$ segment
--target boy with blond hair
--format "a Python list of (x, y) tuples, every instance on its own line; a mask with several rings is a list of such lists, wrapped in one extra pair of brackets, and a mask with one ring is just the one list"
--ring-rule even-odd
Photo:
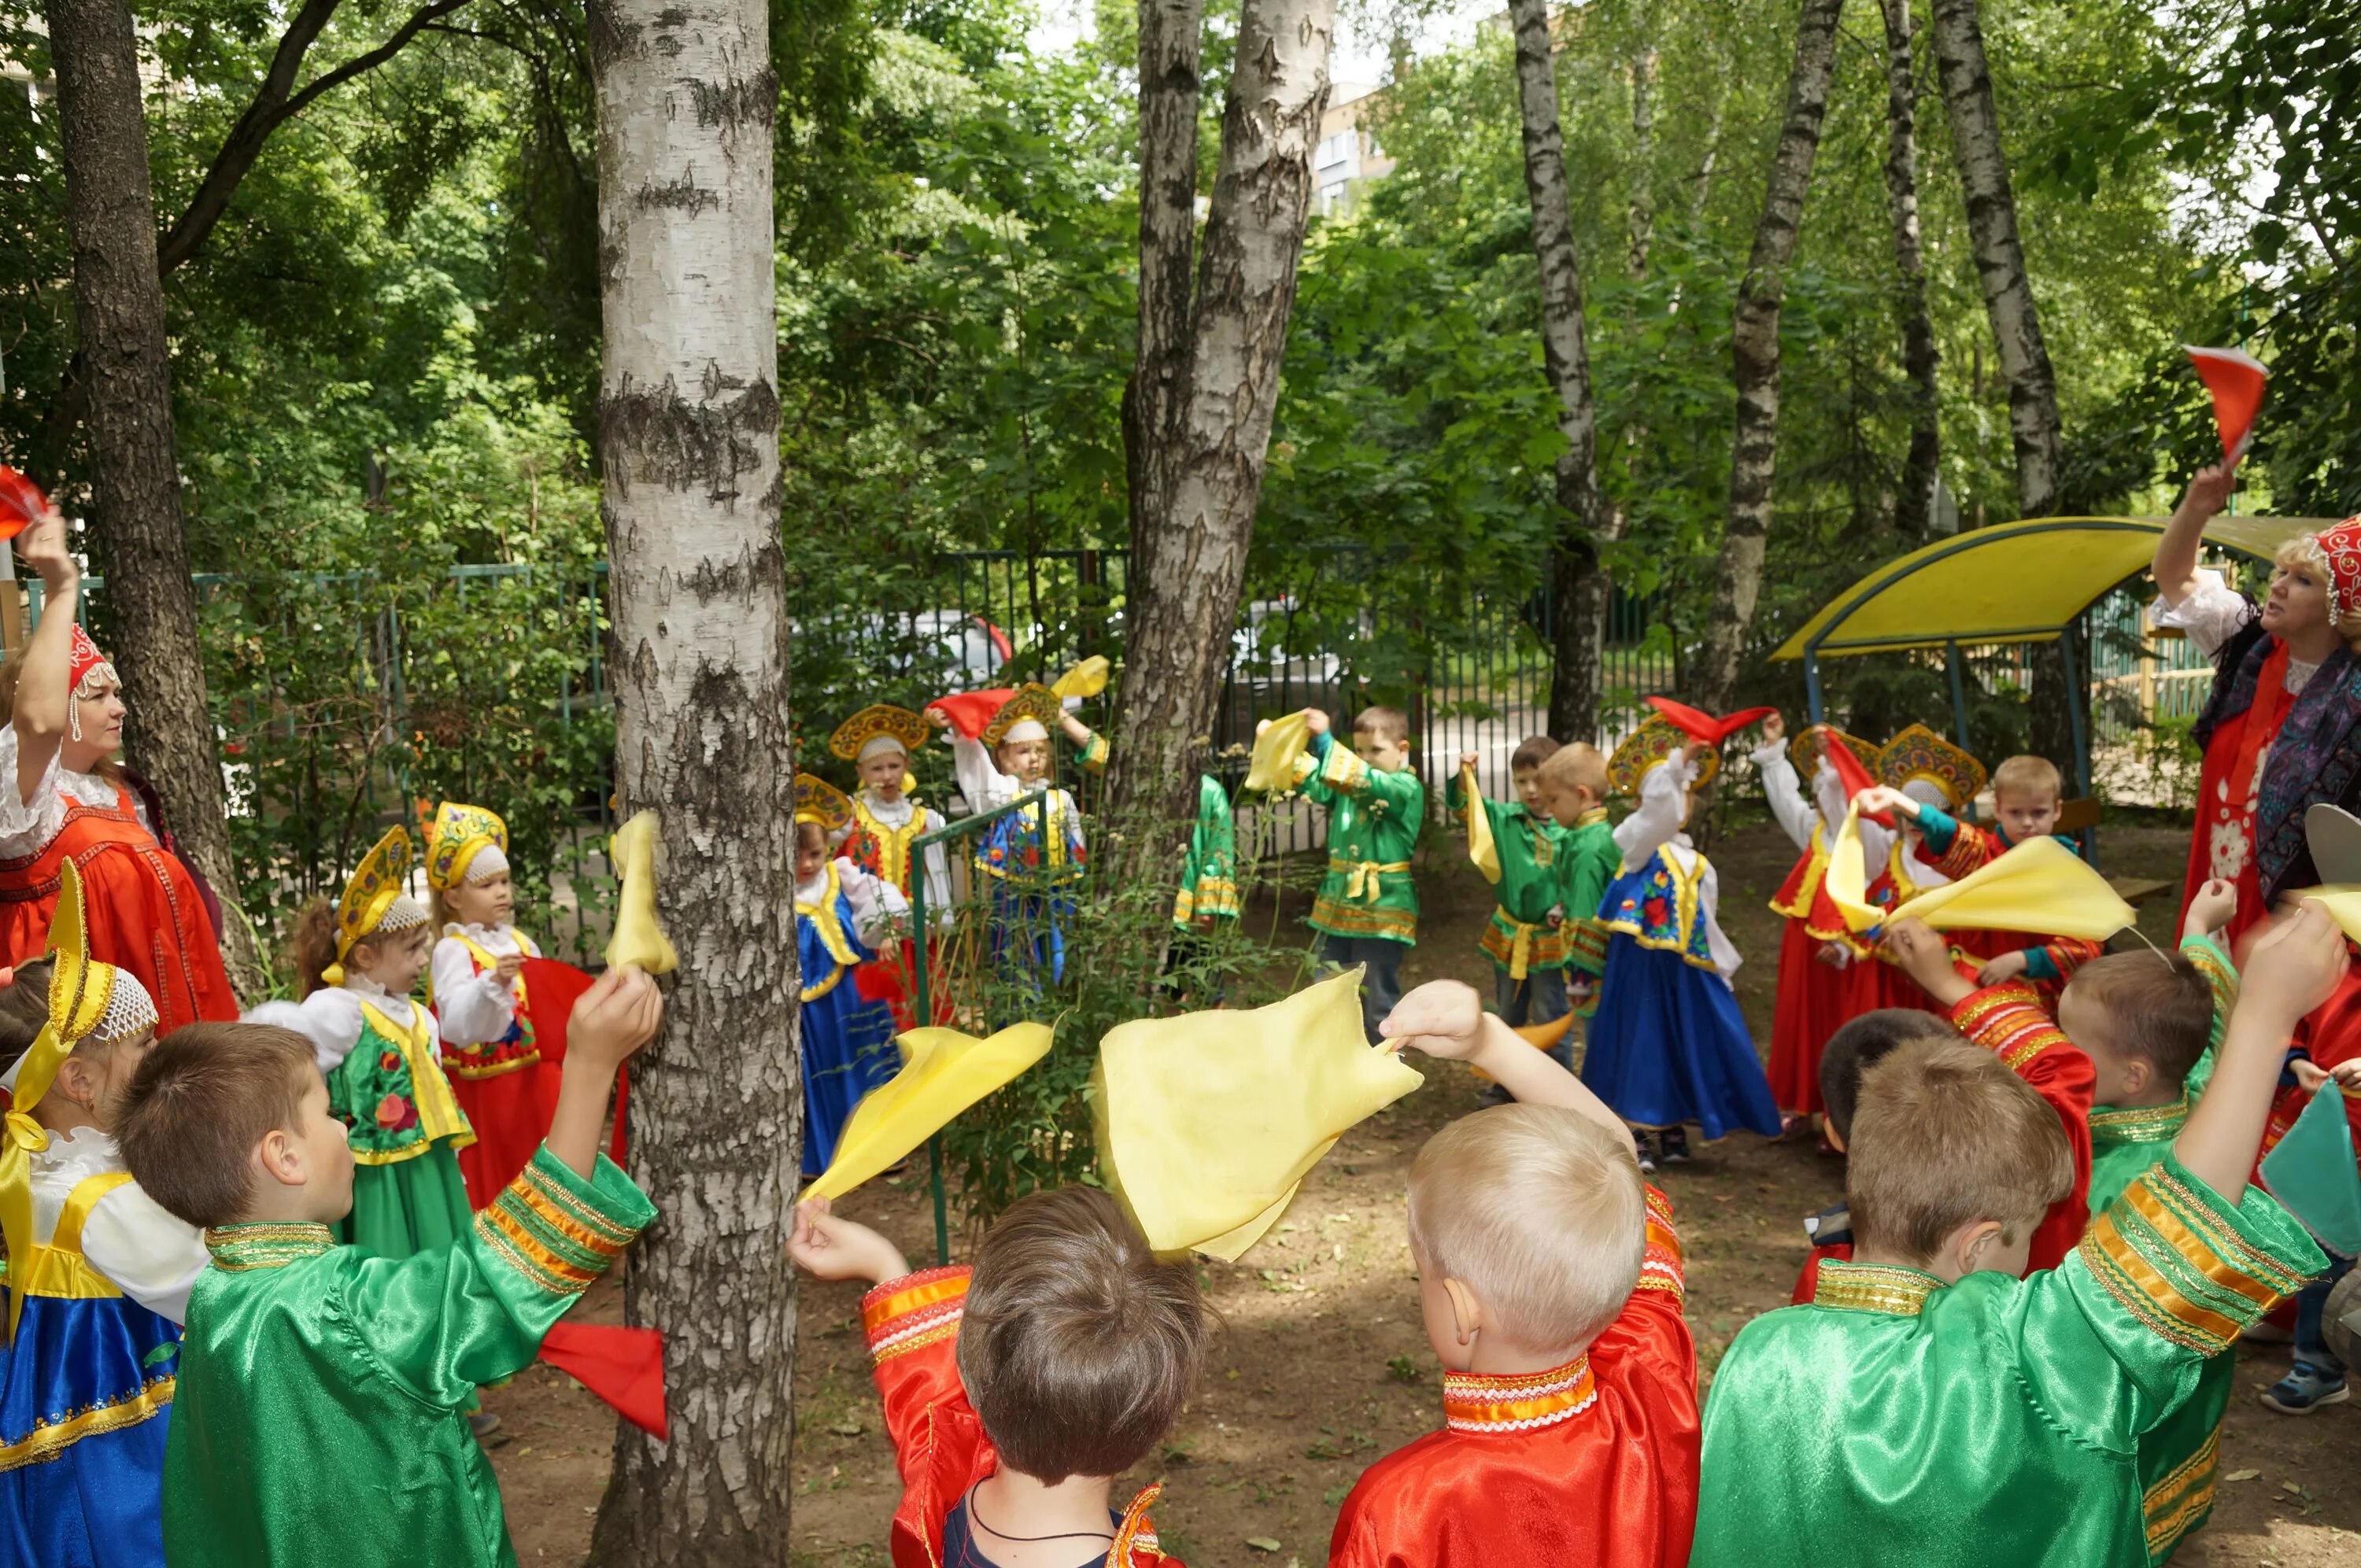
[(1108, 1193), (1081, 1187), (1032, 1194), (1016, 1201), (987, 1233), (973, 1265), (911, 1271), (898, 1248), (874, 1230), (832, 1213), (825, 1198), (797, 1207), (790, 1255), (816, 1277), (871, 1281), (861, 1308), (875, 1379), (906, 1490), (892, 1520), (888, 1551), (896, 1568), (1021, 1568), (1041, 1563), (1104, 1562), (1111, 1568), (1180, 1567), (1160, 1551), (1147, 1512), (1161, 1487), (1146, 1487), (1120, 1515), (1110, 1509), (1113, 1479), (1148, 1458), (1175, 1425), (1202, 1373), (1210, 1328), (1191, 1264), (1159, 1262)]
[[(2062, 776), (2048, 758), (2022, 753), (2004, 760), (1991, 774), (1996, 821), (1991, 828), (1965, 823), (1940, 807), (1894, 788), (1877, 786), (1862, 793), (1862, 811), (1897, 811), (1917, 830), (1928, 862), (1948, 880), (1960, 880), (2018, 845), (2048, 835), (2081, 853), (2076, 839), (2055, 832), (2062, 806)], [(2101, 944), (2084, 939), (2002, 932), (1980, 935), (1980, 948), (1992, 955), (1982, 961), (1977, 981), (1987, 987), (2021, 978), (2040, 986), (2059, 987), (2104, 949)]]
[[(1551, 919), (1561, 901), (1558, 859), (1564, 834), (1539, 804), (1538, 771), (1561, 747), (1546, 735), (1525, 739), (1512, 752), (1510, 766), (1516, 800), (1498, 801), (1485, 796), (1477, 778), (1478, 755), (1472, 751), (1462, 753), (1458, 773), (1446, 785), (1445, 805), (1466, 826), (1472, 849), (1488, 843), (1492, 863), (1477, 862), (1496, 886), (1497, 903), (1478, 944), (1494, 967), (1494, 1009), (1512, 1025), (1549, 1024), (1565, 1015), (1565, 939), (1561, 923)], [(1571, 1052), (1563, 1037), (1551, 1050)]]
[(466, 1419), (478, 1387), (511, 1377), (533, 1363), (544, 1335), (655, 1215), (645, 1196), (598, 1150), (609, 1098), (620, 1066), (654, 1034), (663, 1004), (653, 981), (635, 969), (607, 973), (573, 1007), (556, 1107), (543, 1147), (455, 1241), (390, 1260), (336, 1245), (328, 1227), (352, 1208), (354, 1157), (305, 1035), (269, 1025), (202, 1023), (173, 1031), (147, 1054), (124, 1095), (115, 1129), (126, 1164), (157, 1203), (203, 1232), (212, 1260), (191, 1290), (164, 1473), (163, 1552), (174, 1568), (253, 1568), (257, 1563), (381, 1563), (391, 1556), (436, 1568), (515, 1568), (495, 1476)]
[(2205, 1094), (2162, 1163), (2136, 1180), (2059, 1266), (2020, 1278), (2037, 1224), (2073, 1181), (2073, 1160), (2051, 1108), (1989, 1051), (1939, 1040), (1902, 1045), (1865, 1075), (1846, 1179), (1858, 1245), (1851, 1262), (1824, 1261), (1814, 1302), (1761, 1315), (1742, 1329), (1718, 1370), (1708, 1408), (1695, 1563), (1824, 1568), (1832, 1543), (1850, 1544), (1858, 1560), (1935, 1568), (2147, 1563), (2150, 1539), (2137, 1463), (2140, 1438), (2194, 1387), (2203, 1363), (2323, 1265), (2321, 1251), (2273, 1200), (2247, 1184), (2290, 1030), (2336, 987), (2347, 965), (2342, 935), (2322, 911), (2310, 906), (2258, 943)]
[(1566, 976), (1575, 1011), (1586, 1021), (1596, 1013), (1598, 982), (1604, 974), (1609, 934), (1599, 916), (1605, 892), (1620, 871), (1621, 851), (1614, 838), (1606, 805), (1609, 791), (1607, 757), (1595, 745), (1578, 741), (1559, 748), (1541, 763), (1535, 776), (1535, 801), (1563, 832), (1558, 856), (1560, 912), (1565, 931)]
[(1400, 967), (1405, 951), (1415, 944), (1419, 905), (1411, 863), (1426, 809), (1424, 785), (1410, 768), (1411, 745), (1407, 717), (1398, 709), (1372, 706), (1354, 717), (1350, 749), (1335, 745), (1328, 714), (1307, 708), (1310, 748), (1297, 762), (1299, 781), (1308, 799), (1328, 809), (1328, 864), (1307, 924), (1318, 934), (1317, 960), (1338, 970), (1365, 967), (1362, 998), (1365, 1031), (1375, 1043), (1378, 1025), (1400, 997)]
[(1682, 1255), (1666, 1200), (1641, 1179), (1631, 1132), (1577, 1080), (1529, 1046), (1461, 983), (1437, 981), (1412, 992), (1384, 1025), (1390, 1039), (1434, 1056), (1466, 1059), (1500, 1080), (1520, 1102), (1479, 1112), (1445, 1126), (1421, 1149), (1409, 1176), (1409, 1227), (1428, 1340), (1444, 1366), (1444, 1428), (1375, 1463), (1345, 1498), (1331, 1541), (1331, 1568), (1482, 1568), (1521, 1563), (1665, 1568), (1686, 1561), (1695, 1507), (1698, 1437), (1694, 1347), (1684, 1319)]

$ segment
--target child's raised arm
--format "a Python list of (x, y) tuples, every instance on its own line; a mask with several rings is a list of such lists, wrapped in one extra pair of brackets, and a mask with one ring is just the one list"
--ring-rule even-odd
[(1457, 981), (1436, 981), (1419, 986), (1405, 995), (1380, 1025), (1380, 1033), (1396, 1045), (1414, 1047), (1432, 1057), (1465, 1060), (1493, 1077), (1521, 1103), (1551, 1105), (1576, 1111), (1631, 1143), (1630, 1127), (1572, 1073), (1522, 1038), (1497, 1014), (1484, 1011), (1475, 990)]
[(636, 967), (627, 966), (605, 973), (577, 1001), (568, 1022), (567, 1047), (556, 1103), (545, 1142), (550, 1154), (583, 1180), (593, 1180), (609, 1097), (620, 1065), (652, 1038), (662, 1019), (663, 998), (653, 980)]
[(2239, 996), (2222, 1042), (2213, 1077), (2174, 1146), (2181, 1164), (2225, 1201), (2235, 1203), (2243, 1196), (2270, 1109), (2290, 1036), (2298, 1023), (2330, 997), (2347, 970), (2348, 954), (2342, 931), (2322, 909), (2307, 902), (2292, 918), (2280, 920), (2256, 943), (2242, 973)]

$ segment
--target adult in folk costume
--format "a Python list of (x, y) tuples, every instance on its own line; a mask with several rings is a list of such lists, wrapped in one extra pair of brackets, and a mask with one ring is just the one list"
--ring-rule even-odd
[(79, 569), (65, 546), (63, 521), (53, 508), (15, 541), (18, 558), (40, 576), (46, 612), (21, 653), (0, 669), (0, 698), (11, 716), (0, 733), (0, 962), (29, 960), (44, 949), (66, 862), (75, 864), (84, 885), (89, 957), (137, 978), (158, 1009), (158, 1036), (195, 1020), (234, 1021), (237, 1009), (202, 885), (173, 851), (155, 815), (115, 762), (126, 711), (115, 670), (77, 623)]
[(2279, 554), (2261, 605), (2197, 563), (2204, 526), (2224, 508), (2234, 484), (2233, 467), (2220, 465), (2199, 471), (2157, 545), (2152, 569), (2161, 594), (2153, 612), (2157, 627), (2180, 629), (2216, 664), (2213, 689), (2192, 733), (2203, 751), (2197, 815), (2182, 908), (2207, 879), (2219, 878), (2236, 887), (2238, 903), (2225, 937), (2235, 944), (2281, 896), (2321, 882), (2304, 835), (2304, 811), (2317, 802), (2361, 810), (2361, 517), (2289, 542)]

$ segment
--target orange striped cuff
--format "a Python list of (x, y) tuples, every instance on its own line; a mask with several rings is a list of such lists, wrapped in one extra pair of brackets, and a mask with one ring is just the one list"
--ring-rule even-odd
[(1635, 1288), (1669, 1291), (1678, 1299), (1685, 1299), (1684, 1255), (1668, 1198), (1660, 1190), (1651, 1186), (1645, 1188), (1646, 1201), (1645, 1243), (1640, 1276)]
[(577, 1295), (595, 1281), (631, 1244), (640, 1227), (619, 1221), (544, 1167), (544, 1154), (521, 1172), (472, 1222), (481, 1245), (537, 1287), (551, 1294)]
[(2246, 1239), (2232, 1221), (2185, 1181), (2177, 1162), (2169, 1160), (2143, 1176), (2085, 1232), (2079, 1254), (2096, 1279), (2134, 1316), (2168, 1342), (2213, 1354), (2233, 1344), (2241, 1331), (2305, 1283), (2306, 1276)]
[(1978, 991), (1958, 1003), (1951, 1012), (1954, 1024), (1975, 1043), (1995, 1053), (2008, 1068), (2018, 1072), (2037, 1054), (2051, 1046), (2071, 1045), (2039, 1003), (2034, 988), (2027, 981), (2013, 981)]
[(866, 1344), (874, 1360), (881, 1362), (955, 1333), (962, 1314), (972, 1270), (965, 1265), (926, 1269), (877, 1286), (862, 1299), (862, 1310)]

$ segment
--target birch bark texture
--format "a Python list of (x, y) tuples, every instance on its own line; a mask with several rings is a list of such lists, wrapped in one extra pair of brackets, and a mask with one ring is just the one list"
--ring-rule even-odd
[(777, 94), (763, 0), (592, 0), (588, 16), (597, 92), (603, 351), (598, 413), (610, 576), (618, 784), (623, 810), (660, 810), (657, 907), (682, 955), (658, 1040), (637, 1062), (631, 1107), (634, 1173), (662, 1212), (626, 1264), (626, 1319), (664, 1332), (671, 1431), (665, 1442), (620, 1426), (614, 1470), (594, 1529), (593, 1561), (634, 1568), (777, 1563), (788, 1532), (796, 1294), (782, 1249), (798, 1176), (802, 1108), (797, 1036), (792, 748), (780, 495), (774, 277), (773, 127)]
[(2016, 213), (1980, 22), (1979, 0), (1932, 0), (1931, 34), (1961, 184), (1975, 263), (2009, 396), (2012, 442), (2016, 461), (2020, 516), (2048, 516), (2057, 510), (2061, 442), (2056, 388), (2020, 242)]
[(1911, 433), (1894, 512), (1895, 530), (1914, 543), (1926, 537), (1931, 528), (1940, 455), (1938, 350), (1930, 313), (1918, 203), (1916, 124), (1917, 91), (1914, 60), (1915, 23), (1909, 0), (1882, 0), (1886, 42), (1888, 148), (1884, 170), (1896, 273), (1897, 300), (1904, 337), (1904, 367), (1911, 387)]
[(1336, 0), (1245, 0), (1224, 108), (1217, 169), (1201, 245), (1194, 241), (1202, 6), (1197, 0), (1142, 0), (1139, 8), (1141, 151), (1139, 351), (1124, 405), (1131, 536), (1125, 660), (1118, 695), (1123, 740), (1110, 759), (1107, 817), (1135, 826), (1125, 876), (1148, 883), (1150, 903), (1170, 887), (1194, 806), (1197, 774), (1226, 667), (1259, 496), (1314, 179), (1313, 159), (1327, 96)]
[(1760, 589), (1774, 479), (1780, 392), (1780, 325), (1785, 271), (1795, 254), (1833, 77), (1835, 35), (1843, 0), (1803, 0), (1784, 116), (1735, 312), (1732, 355), (1737, 403), (1729, 503), (1713, 598), (1692, 681), (1699, 703), (1716, 712), (1730, 707)]
[[(1581, 273), (1574, 241), (1547, 0), (1510, 0), (1525, 178), (1541, 289), (1544, 366), (1558, 404), (1558, 427), (1567, 444), (1554, 466), (1554, 496), (1564, 515), (1550, 549), (1553, 602), (1561, 608), (1554, 627), (1554, 660), (1549, 703), (1549, 732), (1571, 740), (1597, 739), (1606, 609), (1612, 586), (1599, 551), (1618, 536), (1623, 518), (1606, 506), (1597, 464), (1597, 421), (1587, 352)], [(1636, 200), (1631, 247), (1640, 248)]]
[(92, 554), (104, 581), (104, 602), (126, 709), (126, 752), (157, 791), (177, 848), (212, 885), (224, 905), (223, 953), (240, 996), (258, 999), (269, 981), (252, 930), (237, 912), (238, 879), (228, 839), (219, 751), (209, 707), (180, 488), (170, 372), (135, 26), (126, 0), (50, 0), (46, 15), (58, 87), (80, 362), (89, 387), (86, 441), (92, 483)]

